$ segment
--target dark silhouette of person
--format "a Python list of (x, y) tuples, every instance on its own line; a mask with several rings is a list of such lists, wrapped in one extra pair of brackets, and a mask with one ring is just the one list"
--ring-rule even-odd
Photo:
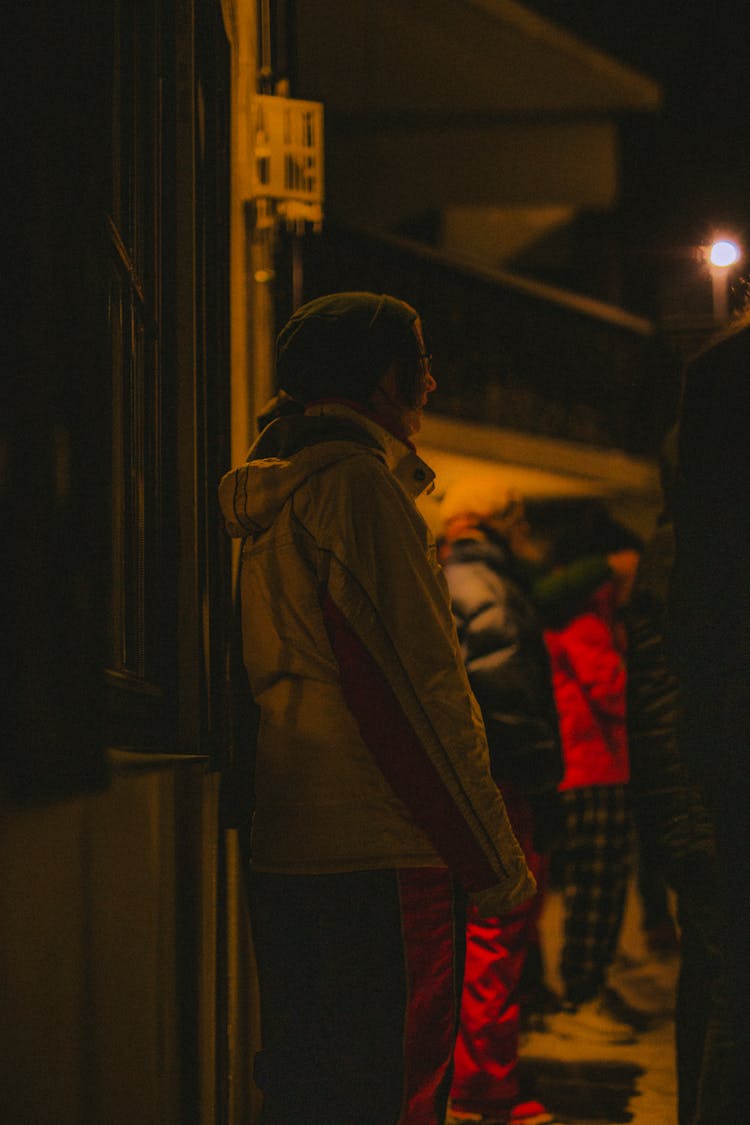
[(706, 348), (686, 367), (680, 416), (674, 508), (675, 532), (675, 563), (669, 604), (668, 641), (679, 684), (679, 744), (686, 763), (701, 787), (713, 824), (719, 861), (719, 887), (727, 926), (728, 983), (734, 1040), (733, 1063), (733, 1122), (745, 1119), (750, 1096), (750, 806), (750, 522), (747, 514), (750, 491), (750, 310), (721, 337)]

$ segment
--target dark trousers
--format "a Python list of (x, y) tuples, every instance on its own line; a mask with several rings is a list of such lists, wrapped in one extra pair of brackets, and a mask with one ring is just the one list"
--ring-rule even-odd
[[(750, 1103), (750, 800), (750, 772), (748, 746), (750, 723), (750, 672), (742, 675), (711, 678), (708, 674), (692, 683), (687, 675), (681, 689), (681, 746), (701, 788), (714, 829), (718, 867), (716, 887), (722, 919), (725, 956), (726, 1004), (728, 1011), (729, 1036), (722, 1028), (722, 1047), (729, 1038), (730, 1077), (724, 1084), (724, 1099), (730, 1107), (724, 1119), (742, 1120)], [(713, 1116), (697, 1116), (695, 1121), (714, 1121)]]
[(256, 1080), (264, 1094), (263, 1125), (442, 1125), (449, 1091), (463, 960), (464, 911), (448, 871), (421, 868), (310, 876), (250, 874), (251, 915), (260, 986), (262, 1050), (256, 1060)]
[(730, 1023), (724, 949), (725, 935), (719, 902), (716, 856), (705, 850), (676, 857), (669, 867), (669, 881), (677, 893), (681, 939), (680, 943), (681, 959), (676, 1002), (675, 1025), (678, 1088), (678, 1125), (721, 1125), (733, 1119), (732, 1073), (733, 1039)]

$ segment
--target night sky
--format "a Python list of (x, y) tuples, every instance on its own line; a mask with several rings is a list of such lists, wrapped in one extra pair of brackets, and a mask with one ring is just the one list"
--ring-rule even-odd
[(643, 239), (667, 246), (699, 242), (714, 227), (729, 227), (750, 244), (750, 3), (746, 0), (599, 0), (529, 0), (525, 5), (662, 84), (664, 107), (659, 117), (640, 116), (623, 124), (624, 211), (633, 226), (641, 224)]

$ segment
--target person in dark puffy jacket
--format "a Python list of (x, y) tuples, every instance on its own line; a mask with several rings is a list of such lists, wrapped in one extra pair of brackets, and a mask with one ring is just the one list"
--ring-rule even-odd
[(682, 755), (700, 786), (713, 826), (719, 861), (718, 889), (727, 925), (727, 951), (731, 988), (731, 1015), (735, 1040), (733, 1084), (735, 1104), (727, 1120), (743, 1120), (750, 1102), (750, 866), (747, 855), (750, 836), (750, 754), (747, 749), (750, 714), (750, 526), (747, 509), (750, 492), (750, 306), (726, 331), (688, 364), (683, 387), (674, 498), (675, 563), (670, 592), (668, 637), (671, 657), (678, 676), (680, 697), (679, 741)]
[(718, 892), (719, 868), (713, 829), (700, 789), (686, 767), (678, 735), (679, 681), (671, 665), (665, 640), (669, 582), (676, 549), (671, 511), (677, 437), (676, 428), (668, 435), (662, 450), (662, 483), (665, 507), (644, 550), (632, 594), (624, 613), (628, 637), (627, 723), (631, 766), (630, 790), (634, 809), (655, 844), (654, 857), (669, 886), (675, 891), (681, 934), (681, 961), (677, 992), (675, 1027), (677, 1063), (679, 1125), (706, 1125), (734, 1120), (728, 1097), (731, 1045), (726, 984), (723, 924)]
[[(539, 621), (529, 595), (528, 582), (519, 558), (527, 544), (522, 501), (490, 475), (460, 480), (448, 490), (441, 506), (445, 532), (441, 552), (461, 649), (472, 689), (480, 706), (488, 738), (492, 774), (501, 789), (512, 827), (539, 885), (544, 884), (544, 856), (559, 825), (556, 787), (563, 770), (550, 670)], [(520, 1020), (519, 985), (539, 901), (524, 903), (502, 917), (482, 918), (470, 910), (467, 928), (467, 952), (459, 1033), (454, 1055), (454, 1074), (448, 1123), (468, 1120), (548, 1123), (554, 1120), (541, 1103), (521, 1100), (517, 1070)]]

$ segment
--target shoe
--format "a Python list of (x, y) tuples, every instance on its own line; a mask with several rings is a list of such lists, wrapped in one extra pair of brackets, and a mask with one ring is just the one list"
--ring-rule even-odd
[(548, 1021), (549, 1017), (537, 1012), (522, 1012), (519, 1031), (521, 1036), (525, 1039), (534, 1034), (544, 1034), (548, 1029)]
[(488, 1116), (473, 1112), (459, 1110), (452, 1106), (448, 1108), (445, 1125), (560, 1125), (543, 1104), (537, 1101), (527, 1101), (514, 1106), (508, 1113), (501, 1116)]
[(521, 993), (519, 1000), (522, 1020), (525, 1015), (548, 1015), (560, 1011), (562, 1007), (562, 1001), (556, 992), (543, 982), (526, 992)]
[(457, 1110), (453, 1106), (449, 1106), (447, 1112), (445, 1120), (445, 1125), (505, 1125), (504, 1119), (493, 1117), (488, 1117), (478, 1113)]
[(507, 1119), (507, 1125), (557, 1125), (556, 1120), (543, 1104), (537, 1101), (526, 1101), (513, 1107)]
[(562, 1009), (562, 1002), (558, 994), (543, 983), (520, 997), (520, 1026), (522, 1034), (542, 1033), (547, 1030), (547, 1020), (549, 1016), (558, 1012)]
[(596, 997), (579, 1005), (564, 1004), (562, 1011), (548, 1020), (548, 1031), (559, 1038), (615, 1045), (624, 1045), (636, 1043), (636, 1036), (633, 1028), (608, 1014), (600, 998)]
[(600, 994), (600, 1007), (602, 1012), (619, 1023), (627, 1025), (637, 1032), (646, 1032), (654, 1026), (655, 1020), (652, 1014), (635, 1007), (626, 1000), (618, 991), (611, 987), (605, 987)]

